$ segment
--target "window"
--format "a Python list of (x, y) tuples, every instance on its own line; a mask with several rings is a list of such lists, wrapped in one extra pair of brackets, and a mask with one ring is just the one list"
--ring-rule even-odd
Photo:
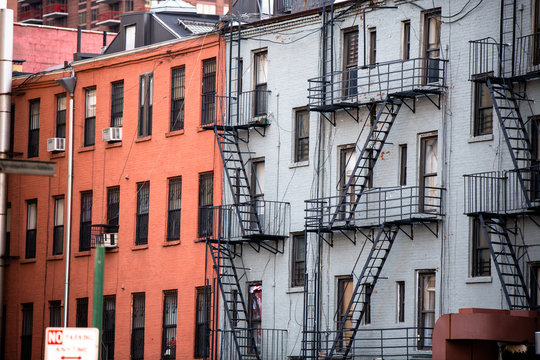
[(242, 92), (243, 86), (243, 59), (241, 58), (239, 58), (237, 62), (237, 64), (238, 68), (236, 69), (237, 75), (236, 93), (239, 97)]
[(357, 87), (357, 74), (358, 52), (358, 30), (356, 28), (345, 30), (343, 34), (343, 70), (345, 71), (343, 76), (343, 96), (348, 97), (357, 95), (358, 90)]
[(420, 179), (420, 194), (420, 212), (430, 212), (437, 211), (437, 189), (434, 188), (437, 186), (437, 175), (438, 159), (437, 154), (438, 150), (437, 143), (437, 135), (432, 136), (425, 136), (421, 138), (421, 144)]
[(49, 307), (50, 319), (49, 326), (52, 327), (61, 327), (62, 323), (61, 310), (61, 301), (59, 300), (55, 300), (53, 301), (49, 301)]
[(56, 96), (57, 107), (56, 116), (56, 138), (66, 138), (66, 94), (61, 94)]
[(83, 11), (78, 13), (78, 22), (79, 28), (84, 29), (86, 29), (87, 17), (86, 10)]
[(8, 206), (6, 212), (6, 239), (5, 256), (8, 257), (10, 256), (10, 243), (11, 223), (11, 219), (12, 213), (11, 204), (9, 203), (6, 205)]
[(307, 161), (309, 158), (309, 111), (305, 110), (295, 112), (295, 144), (294, 161), (296, 162)]
[(300, 234), (293, 235), (292, 240), (293, 243), (292, 248), (292, 267), (291, 276), (292, 274), (291, 285), (293, 287), (300, 286), (304, 286), (305, 278), (306, 239), (306, 238), (304, 233)]
[(29, 121), (29, 130), (28, 153), (28, 158), (39, 156), (39, 137), (40, 115), (40, 99), (30, 100)]
[(351, 341), (352, 333), (351, 329), (353, 328), (353, 313), (352, 309), (348, 309), (348, 306), (352, 298), (353, 292), (353, 280), (351, 276), (341, 277), (337, 279), (337, 314), (336, 318), (338, 322), (335, 327), (339, 329), (340, 323), (344, 322), (343, 330), (345, 330), (337, 345), (337, 350), (340, 351)]
[(96, 106), (96, 88), (94, 87), (85, 90), (85, 117), (84, 140), (84, 146), (90, 146), (94, 145), (95, 141), (95, 128)]
[(532, 303), (536, 307), (540, 306), (540, 289), (539, 285), (540, 275), (540, 262), (529, 263), (530, 267), (530, 273), (529, 271), (530, 276), (529, 281), (530, 286), (529, 289), (531, 297)]
[(168, 211), (167, 240), (180, 240), (180, 230), (181, 208), (182, 180), (181, 178), (173, 178), (169, 180), (169, 192)]
[(407, 183), (407, 144), (403, 144), (399, 146), (400, 148), (400, 157), (399, 172), (400, 170), (399, 177), (399, 184), (404, 187)]
[(21, 344), (21, 360), (32, 360), (32, 343), (33, 321), (33, 303), (23, 303), (22, 306), (22, 321)]
[(376, 28), (370, 28), (369, 31), (369, 65), (375, 65), (376, 63)]
[[(531, 166), (535, 169), (540, 169), (540, 116), (536, 115), (528, 118), (528, 120), (531, 124), (531, 129), (530, 131), (531, 135), (532, 157)], [(532, 171), (531, 188), (531, 199), (536, 201), (540, 200), (540, 177), (537, 171)]]
[(86, 298), (77, 298), (76, 301), (76, 327), (88, 327), (88, 298), (84, 297)]
[(372, 324), (371, 323), (371, 296), (373, 292), (373, 285), (369, 283), (365, 283), (364, 286), (364, 295), (365, 307), (363, 321), (364, 319), (364, 325)]
[(479, 220), (480, 219), (473, 219), (472, 226), (472, 276), (491, 276), (491, 254), (487, 238)]
[(479, 136), (492, 134), (493, 126), (493, 103), (487, 84), (483, 82), (473, 82), (474, 90), (474, 109), (473, 132), (473, 136)]
[[(249, 284), (248, 293), (248, 318), (251, 325), (252, 332), (252, 336), (255, 340), (256, 344), (250, 345), (248, 351), (252, 351), (256, 348), (259, 349), (261, 348), (262, 338), (261, 326), (262, 322), (262, 285), (259, 281), (259, 283), (253, 283)], [(253, 339), (249, 339), (250, 343)]]
[(177, 321), (177, 290), (173, 291), (168, 291), (164, 292), (163, 322), (162, 343), (162, 352), (163, 358), (170, 359), (176, 359), (176, 343)]
[(133, 0), (125, 0), (124, 4), (125, 12), (133, 11), (134, 7), (134, 3)]
[(26, 244), (25, 259), (31, 259), (36, 257), (36, 240), (37, 218), (37, 199), (33, 199), (31, 200), (27, 200), (27, 219)]
[(98, 17), (98, 9), (92, 9), (91, 12), (91, 22), (93, 22), (97, 21)]
[(144, 337), (145, 323), (145, 293), (134, 293), (132, 296), (132, 321), (131, 344), (131, 360), (140, 360), (144, 359), (144, 343), (145, 335)]
[(150, 184), (151, 183), (147, 182), (137, 184), (137, 207), (136, 230), (136, 245), (143, 245), (148, 243), (148, 232), (149, 210), (149, 200)]
[(112, 83), (111, 94), (111, 127), (122, 127), (123, 121), (123, 111), (124, 89), (124, 81), (120, 81)]
[(103, 307), (102, 330), (102, 350), (101, 359), (114, 360), (115, 334), (115, 321), (116, 299), (115, 295), (103, 296)]
[[(354, 145), (348, 145), (340, 148), (339, 164), (339, 168), (338, 191), (341, 193), (345, 188), (347, 184), (353, 173), (357, 160), (357, 154)], [(347, 217), (352, 217), (353, 215), (350, 211), (352, 206), (343, 205), (339, 210), (338, 218), (341, 220), (345, 219)], [(350, 204), (354, 203), (355, 199), (355, 195), (350, 195), (345, 201)], [(353, 194), (355, 193), (355, 187), (353, 184), (348, 193)]]
[(261, 51), (254, 54), (254, 91), (255, 89), (254, 98), (254, 116), (259, 116), (267, 114), (267, 90), (268, 68), (268, 54), (266, 50), (265, 51)]
[(185, 83), (185, 67), (181, 67), (172, 70), (172, 82), (171, 105), (171, 116), (170, 131), (172, 131), (184, 129), (184, 113)]
[(251, 169), (251, 185), (252, 197), (255, 202), (260, 201), (258, 200), (263, 200), (264, 194), (265, 176), (265, 162), (263, 157), (258, 159), (253, 159)]
[(410, 24), (410, 20), (407, 20), (402, 22), (402, 60), (406, 60), (410, 59), (410, 31), (411, 29)]
[(140, 76), (140, 86), (139, 95), (140, 99), (139, 104), (139, 118), (138, 135), (139, 137), (150, 136), (152, 133), (152, 115), (153, 93), (153, 73), (147, 73)]
[(213, 232), (213, 214), (212, 210), (213, 202), (213, 173), (205, 173), (199, 175), (199, 223), (198, 230), (200, 239), (201, 238), (212, 236)]
[(80, 221), (79, 244), (79, 251), (86, 251), (90, 250), (91, 240), (91, 234), (92, 212), (92, 191), (81, 192), (81, 210)]
[(135, 43), (136, 25), (128, 25), (130, 26), (125, 26), (124, 30), (125, 32), (125, 51), (130, 50), (135, 48)]
[(432, 343), (431, 339), (435, 322), (435, 272), (431, 271), (421, 271), (418, 275), (418, 345), (418, 349), (423, 349), (430, 348)]
[(212, 124), (215, 120), (215, 106), (216, 84), (216, 58), (205, 60), (203, 62), (202, 89), (202, 101), (201, 124), (202, 125)]
[(423, 42), (424, 56), (427, 60), (426, 67), (426, 83), (438, 82), (439, 78), (439, 68), (440, 46), (440, 30), (441, 26), (440, 9), (432, 10), (424, 13), (424, 21)]
[(63, 252), (64, 223), (64, 197), (62, 196), (54, 199), (54, 221), (53, 240), (53, 244), (52, 255), (61, 255)]
[(120, 191), (120, 187), (112, 187), (107, 189), (107, 225), (117, 226), (119, 222), (119, 213)]
[(397, 297), (397, 322), (401, 322), (400, 323), (405, 321), (405, 282), (403, 281), (398, 281), (397, 283), (396, 281)]
[(209, 339), (210, 303), (210, 288), (207, 286), (203, 287), (198, 287), (196, 290), (196, 314), (195, 345), (194, 358), (207, 358), (209, 354), (209, 348), (210, 344)]

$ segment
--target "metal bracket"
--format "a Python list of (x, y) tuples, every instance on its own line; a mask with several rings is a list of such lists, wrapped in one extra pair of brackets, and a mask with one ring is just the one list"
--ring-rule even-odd
[(412, 224), (408, 227), (410, 227), (410, 233), (404, 230), (404, 226), (399, 226), (398, 224), (398, 229), (402, 231), (410, 240), (414, 240), (413, 224), (412, 226)]
[(436, 102), (428, 95), (424, 96), (439, 110), (441, 109), (440, 102), (441, 95), (439, 93), (437, 96), (438, 101)]
[(412, 98), (412, 106), (407, 103), (405, 99), (407, 98), (403, 97), (401, 99), (400, 97), (402, 104), (403, 104), (414, 113), (415, 113), (416, 107), (416, 103), (415, 98)]
[(326, 239), (323, 233), (317, 233), (319, 238), (323, 240), (325, 242), (331, 247), (333, 247), (333, 233), (326, 233), (329, 234), (329, 239)]
[[(357, 107), (356, 110), (356, 116), (355, 116), (346, 108), (344, 108), (344, 111), (354, 120), (358, 123), (359, 121), (359, 110)], [(334, 127), (335, 125), (335, 119), (334, 121)]]
[(439, 222), (435, 222), (435, 229), (431, 229), (433, 228), (428, 225), (431, 223), (423, 221), (420, 223), (427, 229), (437, 238), (438, 238), (439, 228)]
[(328, 117), (325, 113), (321, 112), (320, 114), (332, 125), (335, 127), (336, 126), (335, 119), (335, 117), (332, 121), (331, 117)]
[(356, 231), (353, 232), (354, 236), (351, 238), (347, 233), (347, 232), (341, 229), (340, 228), (340, 233), (346, 237), (350, 241), (355, 245), (356, 245)]

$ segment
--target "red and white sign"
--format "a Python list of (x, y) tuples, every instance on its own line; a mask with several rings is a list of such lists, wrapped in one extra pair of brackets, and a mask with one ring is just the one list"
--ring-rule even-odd
[(45, 360), (98, 360), (99, 332), (97, 328), (47, 328), (45, 336)]

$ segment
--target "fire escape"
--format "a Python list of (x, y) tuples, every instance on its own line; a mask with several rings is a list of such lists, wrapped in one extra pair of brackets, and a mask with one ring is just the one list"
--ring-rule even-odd
[(238, 77), (240, 60), (241, 26), (236, 23), (227, 27), (225, 35), (228, 43), (227, 95), (203, 94), (202, 128), (214, 131), (223, 163), (224, 179), (229, 190), (228, 196), (230, 204), (200, 208), (200, 225), (199, 238), (206, 242), (213, 269), (213, 303), (222, 307), (220, 319), (218, 306), (214, 306), (214, 312), (211, 328), (211, 359), (272, 359), (283, 353), (284, 331), (261, 328), (253, 325), (248, 306), (254, 304), (248, 300), (249, 295), (243, 288), (248, 280), (242, 256), (243, 249), (247, 246), (257, 252), (264, 250), (274, 254), (283, 252), (283, 240), (289, 236), (290, 203), (264, 200), (257, 196), (256, 190), (259, 185), (253, 165), (249, 143), (252, 130), (263, 136), (270, 123), (267, 114), (270, 92), (265, 89), (259, 89), (243, 92)]
[[(331, 1), (322, 12), (322, 55), (321, 76), (309, 80), (309, 110), (317, 112), (334, 126), (336, 115), (351, 116), (357, 123), (362, 123), (355, 146), (358, 156), (336, 196), (320, 197), (306, 201), (305, 225), (306, 231), (317, 235), (319, 254), (323, 243), (333, 246), (333, 234), (340, 234), (356, 244), (356, 234), (364, 235), (369, 252), (363, 263), (355, 264), (352, 273), (354, 284), (350, 299), (337, 306), (343, 307), (348, 315), (336, 320), (336, 331), (329, 332), (321, 330), (321, 293), (320, 256), (316, 257), (313, 273), (306, 275), (302, 353), (303, 359), (349, 359), (354, 357), (360, 341), (358, 334), (372, 294), (400, 230), (412, 239), (412, 226), (418, 224), (423, 225), (437, 237), (438, 224), (443, 218), (442, 198), (443, 188), (423, 185), (376, 188), (370, 186), (374, 168), (380, 156), (390, 132), (401, 110), (407, 108), (414, 113), (416, 101), (422, 97), (440, 109), (440, 97), (446, 88), (444, 83), (445, 61), (436, 56), (378, 63), (335, 71), (334, 56), (334, 21), (358, 7), (358, 3), (338, 13)], [(368, 108), (368, 119), (360, 119), (360, 108)], [(359, 261), (363, 250), (363, 245), (358, 254)], [(405, 347), (409, 348), (409, 333)]]
[[(465, 213), (477, 220), (481, 227), (482, 235), (487, 241), (495, 268), (509, 309), (534, 309), (534, 305), (526, 281), (526, 276), (524, 272), (530, 261), (523, 232), (519, 225), (518, 219), (526, 216), (538, 225), (533, 216), (540, 214), (540, 175), (538, 145), (538, 122), (523, 115), (523, 109), (532, 113), (531, 100), (525, 92), (527, 81), (540, 77), (540, 32), (516, 38), (516, 0), (501, 0), (500, 37), (499, 41), (492, 38), (470, 41), (470, 81), (474, 82), (476, 87), (487, 87), (493, 106), (494, 117), (497, 117), (500, 133), (507, 146), (512, 165), (512, 169), (465, 175)], [(538, 286), (536, 277), (531, 273), (531, 292)]]

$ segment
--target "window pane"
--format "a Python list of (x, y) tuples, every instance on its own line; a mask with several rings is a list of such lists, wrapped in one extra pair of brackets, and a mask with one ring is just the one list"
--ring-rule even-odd
[(96, 115), (96, 88), (86, 89), (86, 101), (85, 116), (86, 118), (91, 117), (95, 117)]
[(113, 83), (112, 88), (111, 111), (111, 127), (121, 127), (123, 122), (123, 108), (124, 86), (124, 81)]
[(180, 130), (184, 128), (184, 110), (185, 76), (185, 68), (183, 67), (181, 68), (173, 69), (172, 74), (172, 84), (171, 107), (171, 118), (170, 131)]
[(268, 55), (266, 51), (255, 54), (256, 79), (256, 85), (261, 84), (267, 83), (267, 73)]
[(28, 202), (27, 209), (27, 230), (35, 230), (37, 225), (37, 202), (34, 200)]
[(61, 198), (56, 198), (55, 201), (55, 221), (54, 225), (56, 226), (60, 225), (64, 225), (64, 199), (63, 197)]
[(115, 187), (113, 188), (108, 188), (107, 193), (107, 225), (118, 225), (119, 218), (119, 214), (120, 188)]
[(162, 346), (162, 353), (165, 358), (172, 359), (176, 359), (176, 336), (177, 314), (177, 291), (169, 291), (164, 293), (163, 323)]
[(144, 292), (139, 294), (133, 294), (132, 324), (131, 345), (131, 360), (139, 360), (144, 358), (144, 336), (145, 314), (145, 296)]
[(109, 296), (103, 296), (103, 307), (102, 330), (102, 354), (101, 359), (114, 360), (115, 336), (115, 321), (116, 299), (114, 295)]

